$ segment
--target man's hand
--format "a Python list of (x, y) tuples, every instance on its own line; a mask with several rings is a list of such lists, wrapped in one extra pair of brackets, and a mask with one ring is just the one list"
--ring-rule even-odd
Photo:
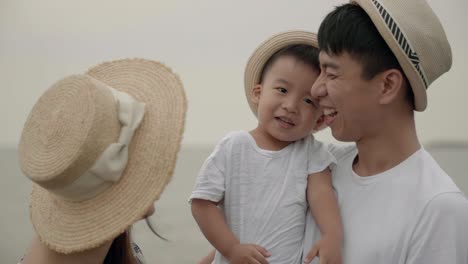
[(237, 244), (231, 248), (228, 253), (226, 257), (230, 262), (232, 264), (266, 264), (270, 263), (265, 259), (270, 256), (270, 255), (266, 249), (260, 246), (252, 244)]
[(342, 246), (341, 239), (328, 237), (325, 236), (315, 244), (313, 248), (309, 252), (304, 260), (304, 263), (309, 264), (315, 257), (319, 257), (319, 264), (342, 264)]

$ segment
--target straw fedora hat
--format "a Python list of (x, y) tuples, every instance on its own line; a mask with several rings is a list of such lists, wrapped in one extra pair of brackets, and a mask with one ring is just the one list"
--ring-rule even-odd
[(91, 249), (113, 239), (142, 217), (160, 195), (172, 176), (184, 129), (186, 108), (186, 101), (183, 87), (178, 77), (167, 67), (157, 62), (143, 59), (123, 59), (99, 64), (83, 74), (69, 76), (55, 83), (42, 95), (31, 110), (23, 129), (19, 145), (19, 156), (20, 166), (24, 174), (34, 182), (30, 200), (30, 212), (33, 225), (42, 242), (55, 251), (66, 254)]
[(287, 31), (274, 35), (260, 44), (250, 57), (246, 66), (244, 76), (244, 85), (246, 98), (253, 113), (257, 116), (257, 106), (251, 100), (251, 91), (255, 85), (259, 84), (261, 76), (260, 76), (265, 65), (271, 56), (280, 50), (290, 45), (296, 45), (303, 44), (312, 46), (318, 48), (317, 34), (305, 31), (296, 30), (294, 31)]
[(351, 3), (355, 3), (362, 7), (372, 20), (381, 35), (395, 55), (411, 85), (414, 95), (415, 111), (424, 111), (427, 106), (427, 96), (426, 91), (430, 84), (451, 68), (452, 60), (451, 48), (439, 19), (425, 0), (351, 0)]

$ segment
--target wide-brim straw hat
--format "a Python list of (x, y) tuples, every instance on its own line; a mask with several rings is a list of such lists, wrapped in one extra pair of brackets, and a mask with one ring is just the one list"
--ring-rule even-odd
[(310, 45), (318, 49), (317, 35), (311, 32), (298, 30), (291, 31), (286, 31), (274, 35), (260, 44), (250, 57), (246, 66), (244, 76), (244, 81), (245, 95), (251, 110), (257, 117), (257, 105), (251, 101), (251, 93), (254, 86), (260, 83), (261, 74), (263, 69), (269, 58), (282, 49), (291, 45), (301, 45), (299, 44)]
[[(186, 107), (185, 93), (180, 79), (167, 67), (158, 62), (144, 59), (124, 59), (99, 64), (82, 75), (72, 75), (57, 82), (43, 94), (33, 107), (24, 126), (19, 146), (19, 159), (22, 172), (34, 182), (30, 203), (30, 212), (33, 225), (41, 241), (55, 251), (66, 254), (94, 248), (115, 238), (135, 222), (143, 217), (155, 200), (159, 199), (161, 193), (172, 177), (184, 130)], [(122, 124), (118, 117), (118, 108), (124, 103), (116, 102), (112, 94), (111, 89), (125, 93), (137, 101), (136, 106), (141, 107), (144, 103), (144, 114), (128, 144), (128, 160), (119, 179), (89, 198), (71, 197), (61, 194), (71, 191), (67, 186), (76, 183), (110, 144), (121, 140)]]
[(450, 69), (452, 64), (452, 57), (451, 48), (439, 19), (425, 0), (351, 0), (351, 3), (355, 3), (362, 7), (372, 20), (381, 35), (395, 55), (411, 85), (413, 91), (415, 108), (416, 111), (424, 111), (427, 106), (427, 96), (426, 91), (431, 83), (444, 73)]

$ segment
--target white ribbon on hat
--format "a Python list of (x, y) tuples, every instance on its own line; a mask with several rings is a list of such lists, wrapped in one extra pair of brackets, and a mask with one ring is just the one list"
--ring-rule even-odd
[(128, 161), (128, 147), (135, 131), (139, 126), (143, 118), (145, 104), (134, 99), (133, 97), (126, 93), (107, 86), (111, 90), (118, 107), (118, 117), (122, 126), (120, 131), (120, 135), (117, 142), (109, 145), (97, 159), (91, 168), (69, 185), (62, 188), (51, 190), (54, 193), (70, 200), (77, 201), (82, 201), (93, 197), (100, 193), (115, 183), (119, 181), (126, 166)]

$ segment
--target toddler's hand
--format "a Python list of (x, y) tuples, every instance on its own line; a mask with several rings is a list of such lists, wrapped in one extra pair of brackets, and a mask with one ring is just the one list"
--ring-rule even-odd
[(252, 244), (237, 244), (233, 246), (226, 257), (228, 258), (231, 264), (259, 264), (257, 263), (266, 264), (270, 263), (265, 259), (270, 256), (270, 255), (266, 249), (260, 246)]
[(315, 257), (319, 257), (319, 264), (342, 264), (342, 243), (341, 239), (324, 236), (323, 238), (319, 240), (309, 252), (304, 260), (304, 263), (309, 264)]

